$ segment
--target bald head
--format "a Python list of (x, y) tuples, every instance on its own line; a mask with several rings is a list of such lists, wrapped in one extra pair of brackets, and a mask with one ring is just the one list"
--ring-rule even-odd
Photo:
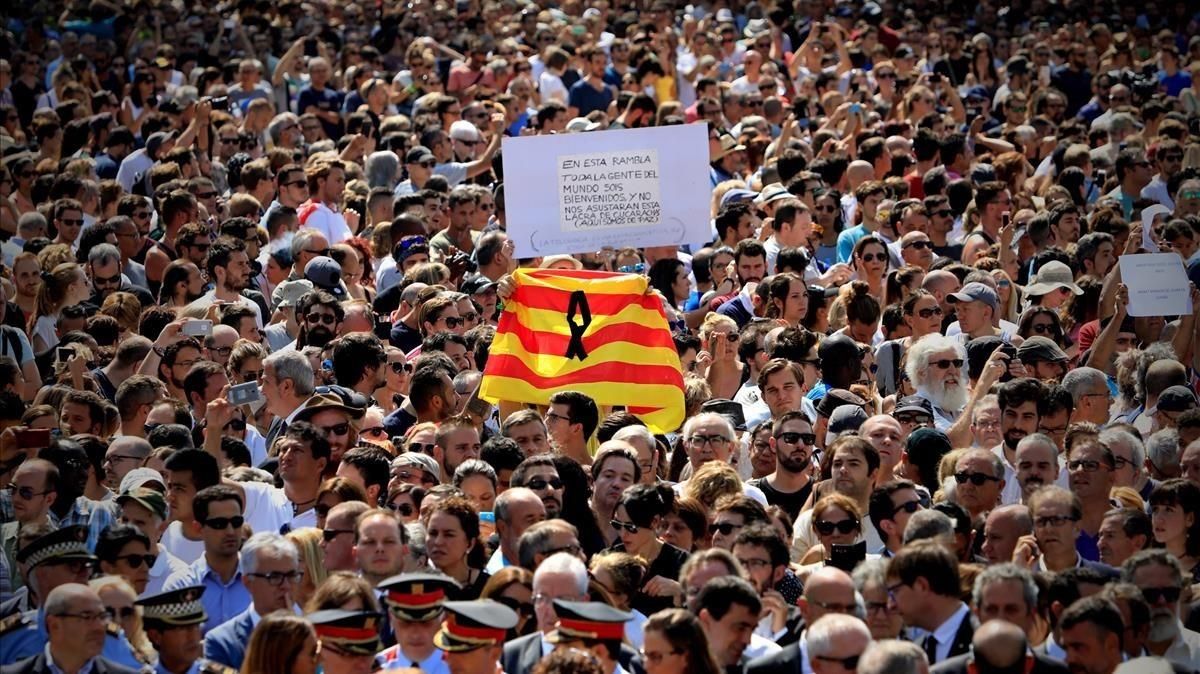
[(825, 566), (812, 573), (805, 585), (803, 598), (800, 605), (806, 620), (810, 625), (823, 616), (832, 613), (856, 614), (855, 588), (852, 577), (842, 570), (829, 566)]
[(974, 633), (973, 642), (974, 653), (977, 660), (982, 659), (992, 666), (983, 669), (1007, 669), (1025, 657), (1027, 646), (1025, 633), (1017, 626), (1004, 620), (990, 620), (978, 628)]
[(874, 168), (872, 164), (864, 160), (854, 160), (847, 166), (846, 176), (851, 189), (855, 188), (864, 182), (874, 179)]
[(1179, 361), (1171, 359), (1160, 359), (1153, 362), (1147, 367), (1143, 385), (1145, 394), (1148, 400), (1152, 398), (1156, 399), (1159, 394), (1170, 386), (1187, 384), (1187, 375), (1185, 367)]

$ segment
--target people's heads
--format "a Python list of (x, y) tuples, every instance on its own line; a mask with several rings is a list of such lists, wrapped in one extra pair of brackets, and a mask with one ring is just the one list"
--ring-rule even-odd
[(30, 458), (18, 465), (11, 480), (12, 507), (15, 521), (26, 523), (33, 523), (41, 520), (47, 513), (57, 498), (59, 471), (55, 464), (44, 459)]
[[(358, 568), (364, 576), (376, 583), (400, 572), (403, 568), (408, 539), (404, 525), (395, 514), (386, 510), (377, 509), (365, 511), (357, 517), (353, 527), (354, 558), (357, 562)], [(326, 538), (331, 525), (327, 523)], [(330, 515), (331, 520), (337, 508)]]
[(1082, 500), (1093, 502), (1103, 499), (1107, 500), (1114, 481), (1115, 459), (1111, 450), (1098, 439), (1085, 439), (1076, 443), (1069, 449), (1066, 466), (1069, 473), (1071, 490)]
[(1080, 530), (1080, 522), (1083, 512), (1079, 497), (1070, 491), (1056, 485), (1049, 485), (1037, 490), (1030, 498), (1028, 504), (1034, 523), (1034, 531), (1039, 548), (1044, 554), (1062, 554), (1066, 549), (1074, 550)]
[(1022, 490), (1022, 498), (1027, 501), (1032, 494), (1040, 488), (1056, 482), (1060, 470), (1057, 446), (1050, 437), (1040, 433), (1033, 433), (1022, 438), (1017, 444), (1014, 463), (1016, 478)]
[(712, 654), (704, 628), (696, 615), (683, 609), (667, 609), (651, 616), (643, 626), (644, 641), (643, 646), (648, 674), (679, 674), (685, 672), (694, 672), (698, 674), (714, 674), (720, 670)]
[(804, 587), (804, 592), (797, 604), (807, 623), (811, 624), (826, 615), (835, 614), (857, 615), (858, 611), (854, 581), (848, 573), (835, 567), (827, 565), (816, 570), (809, 575)]
[(1144, 510), (1133, 508), (1115, 508), (1104, 515), (1098, 532), (1097, 545), (1101, 562), (1114, 567), (1119, 567), (1134, 554), (1147, 548), (1154, 539), (1151, 518)]
[(1154, 537), (1156, 542), (1172, 549), (1182, 549), (1189, 556), (1196, 554), (1200, 549), (1200, 505), (1200, 486), (1190, 480), (1182, 478), (1172, 478), (1159, 483), (1151, 492), (1147, 502), (1150, 509)]
[(930, 630), (938, 625), (929, 625), (931, 617), (929, 612), (936, 597), (958, 597), (960, 590), (958, 561), (949, 549), (933, 541), (922, 541), (903, 547), (892, 559), (887, 573), (889, 593), (908, 625), (927, 625)]
[(585, 445), (594, 433), (599, 421), (599, 413), (595, 401), (585, 394), (575, 391), (562, 391), (551, 396), (549, 408), (545, 416), (545, 425), (553, 444), (561, 449), (576, 449)]
[(972, 607), (981, 624), (996, 620), (1014, 624), (1025, 634), (1032, 633), (1038, 610), (1038, 586), (1031, 572), (1017, 565), (1008, 562), (986, 567), (975, 579), (972, 594)]
[(735, 430), (727, 418), (715, 413), (701, 413), (690, 418), (684, 423), (683, 434), (686, 452), (694, 472), (709, 461), (728, 462), (735, 437)]
[(1020, 504), (1010, 504), (996, 508), (989, 513), (985, 521), (981, 551), (985, 558), (992, 563), (1006, 562), (1012, 559), (1012, 555), (1020, 537), (1032, 534), (1034, 529), (1030, 512), (1027, 506)]
[(89, 587), (78, 582), (62, 584), (48, 591), (44, 606), (46, 631), (48, 636), (49, 649), (56, 662), (68, 661), (85, 662), (99, 656), (104, 647), (106, 637), (107, 615), (106, 608), (97, 592)]
[(243, 583), (249, 591), (255, 610), (264, 615), (279, 610), (290, 610), (293, 604), (293, 598), (304, 575), (296, 545), (283, 536), (272, 532), (260, 532), (253, 535), (244, 543), (240, 552), (240, 559)]
[(1071, 671), (1089, 674), (1109, 674), (1124, 660), (1123, 647), (1124, 625), (1120, 611), (1111, 601), (1098, 596), (1091, 596), (1079, 600), (1066, 609), (1059, 618), (1060, 637), (1058, 641), (1066, 653), (1066, 661)]
[(510, 480), (510, 487), (527, 487), (542, 499), (547, 518), (557, 518), (562, 511), (563, 503), (564, 484), (553, 461), (550, 456), (532, 456), (521, 463), (514, 471)]
[(927, 507), (922, 496), (913, 482), (903, 479), (894, 479), (875, 488), (872, 492), (869, 503), (869, 513), (872, 524), (878, 532), (885, 545), (898, 548), (903, 537), (903, 533), (911, 515)]
[(906, 369), (909, 379), (917, 389), (919, 395), (925, 395), (936, 407), (953, 412), (960, 411), (967, 401), (967, 379), (963, 370), (966, 354), (962, 343), (939, 334), (930, 334), (918, 340), (910, 346), (907, 354)]
[(533, 578), (534, 606), (538, 629), (544, 634), (548, 634), (556, 626), (558, 619), (554, 609), (554, 600), (579, 601), (586, 601), (588, 580), (587, 569), (583, 562), (577, 556), (563, 552), (550, 554), (538, 565)]
[(761, 596), (773, 590), (785, 575), (789, 561), (789, 546), (773, 527), (764, 523), (755, 523), (745, 527), (736, 535), (731, 551), (734, 556), (747, 572), (749, 579)]
[(100, 568), (105, 574), (122, 576), (139, 594), (145, 591), (150, 569), (156, 559), (156, 555), (151, 554), (151, 540), (140, 530), (128, 525), (116, 525), (106, 528), (101, 532), (96, 545), (96, 554)]
[(880, 465), (880, 454), (866, 439), (850, 435), (839, 438), (828, 449), (832, 457), (830, 464), (834, 488), (837, 492), (858, 499), (865, 498), (868, 494)]
[(192, 514), (201, 528), (201, 537), (204, 543), (205, 555), (214, 559), (229, 559), (237, 555), (243, 541), (244, 507), (244, 500), (237, 490), (223, 485), (214, 485), (198, 491), (192, 501)]
[(735, 664), (739, 661), (757, 624), (762, 605), (758, 594), (750, 583), (740, 577), (720, 577), (706, 583), (692, 602), (691, 610), (696, 613), (710, 643), (711, 650), (723, 667)]

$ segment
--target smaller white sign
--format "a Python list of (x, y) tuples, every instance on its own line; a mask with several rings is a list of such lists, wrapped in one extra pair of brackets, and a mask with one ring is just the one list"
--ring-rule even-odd
[(1128, 314), (1135, 317), (1148, 316), (1169, 316), (1190, 314), (1192, 310), (1190, 298), (1191, 285), (1181, 258), (1176, 253), (1150, 253), (1146, 254), (1128, 254), (1120, 256), (1119, 261), (1122, 282), (1129, 288)]

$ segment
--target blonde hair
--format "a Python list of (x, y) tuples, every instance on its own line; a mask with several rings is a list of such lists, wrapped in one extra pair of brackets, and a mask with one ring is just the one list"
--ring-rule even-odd
[(291, 530), (284, 536), (293, 543), (299, 552), (300, 564), (305, 574), (304, 583), (311, 582), (313, 589), (321, 586), (328, 577), (328, 571), (324, 564), (323, 551), (320, 546), (323, 537), (322, 530), (310, 527)]
[(737, 471), (731, 465), (715, 460), (706, 463), (697, 470), (685, 484), (684, 489), (684, 496), (697, 500), (710, 510), (714, 507), (716, 503), (721, 497), (729, 495), (741, 495), (743, 492), (741, 479)]
[(703, 344), (707, 347), (710, 335), (715, 331), (717, 327), (724, 326), (730, 327), (735, 334), (738, 331), (737, 324), (732, 318), (713, 312), (706, 315), (702, 324), (699, 329), (698, 334)]
[[(133, 630), (125, 630), (125, 635), (133, 648), (135, 657), (142, 663), (153, 663), (157, 658), (157, 651), (147, 637), (143, 625), (141, 608), (133, 604), (135, 615)], [(137, 601), (138, 595), (130, 583), (121, 576), (109, 575), (99, 577), (89, 581), (88, 586), (98, 593), (110, 589), (120, 592), (133, 602)]]
[(117, 291), (105, 298), (100, 309), (100, 313), (114, 318), (118, 323), (122, 331), (133, 333), (137, 333), (141, 314), (141, 305), (136, 296), (129, 292)]

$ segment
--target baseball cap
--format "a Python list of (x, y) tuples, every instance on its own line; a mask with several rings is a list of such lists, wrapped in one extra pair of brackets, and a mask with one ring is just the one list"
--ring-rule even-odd
[(818, 357), (822, 362), (823, 367), (826, 363), (833, 363), (843, 360), (848, 361), (855, 358), (861, 358), (864, 352), (862, 347), (850, 337), (843, 334), (835, 334), (823, 339), (818, 348)]
[(817, 411), (820, 416), (831, 417), (834, 411), (843, 406), (853, 405), (861, 408), (868, 403), (856, 394), (848, 390), (842, 389), (830, 389), (817, 406)]
[(990, 100), (990, 96), (986, 87), (981, 85), (977, 85), (968, 89), (965, 98), (969, 99)]
[(413, 164), (428, 161), (435, 160), (433, 153), (427, 148), (423, 146), (417, 146), (408, 150), (405, 156), (405, 164)]
[(459, 288), (460, 292), (469, 295), (473, 295), (483, 293), (493, 289), (497, 284), (482, 274), (479, 274), (466, 279), (460, 284)]
[(1167, 388), (1160, 394), (1156, 408), (1158, 411), (1177, 412), (1182, 412), (1197, 407), (1199, 403), (1195, 394), (1192, 390), (1185, 386), (1181, 385), (1175, 385)]
[(858, 431), (861, 426), (868, 418), (862, 407), (851, 405), (842, 405), (833, 411), (829, 419), (826, 441), (843, 433), (853, 431)]
[(141, 487), (125, 492), (115, 499), (120, 506), (129, 501), (133, 501), (146, 508), (160, 518), (165, 519), (167, 515), (167, 505), (164, 495), (156, 490), (150, 488)]
[(980, 282), (971, 282), (963, 286), (959, 292), (948, 295), (947, 298), (950, 303), (978, 301), (988, 305), (995, 311), (998, 307), (998, 297), (996, 292), (989, 286)]
[(308, 262), (304, 269), (305, 277), (318, 289), (324, 290), (340, 298), (347, 293), (341, 282), (341, 266), (331, 258), (324, 256), (317, 256)]
[(918, 413), (925, 414), (931, 417), (933, 416), (932, 404), (926, 399), (915, 395), (913, 396), (906, 396), (897, 401), (897, 403), (892, 413), (894, 415), (902, 413)]
[(170, 140), (174, 138), (174, 132), (167, 132), (159, 131), (150, 135), (145, 144), (146, 153), (152, 157), (157, 155), (162, 145)]
[(1049, 362), (1065, 362), (1070, 359), (1057, 344), (1048, 338), (1036, 335), (1026, 339), (1017, 349), (1017, 356), (1022, 363)]
[(719, 414), (729, 420), (736, 430), (743, 431), (746, 427), (743, 409), (741, 404), (731, 400), (725, 399), (714, 399), (705, 402), (702, 406), (701, 411)]
[(131, 470), (123, 477), (119, 485), (119, 493), (124, 493), (144, 487), (148, 482), (154, 482), (166, 487), (166, 482), (161, 473), (153, 469), (144, 467), (140, 467)]

